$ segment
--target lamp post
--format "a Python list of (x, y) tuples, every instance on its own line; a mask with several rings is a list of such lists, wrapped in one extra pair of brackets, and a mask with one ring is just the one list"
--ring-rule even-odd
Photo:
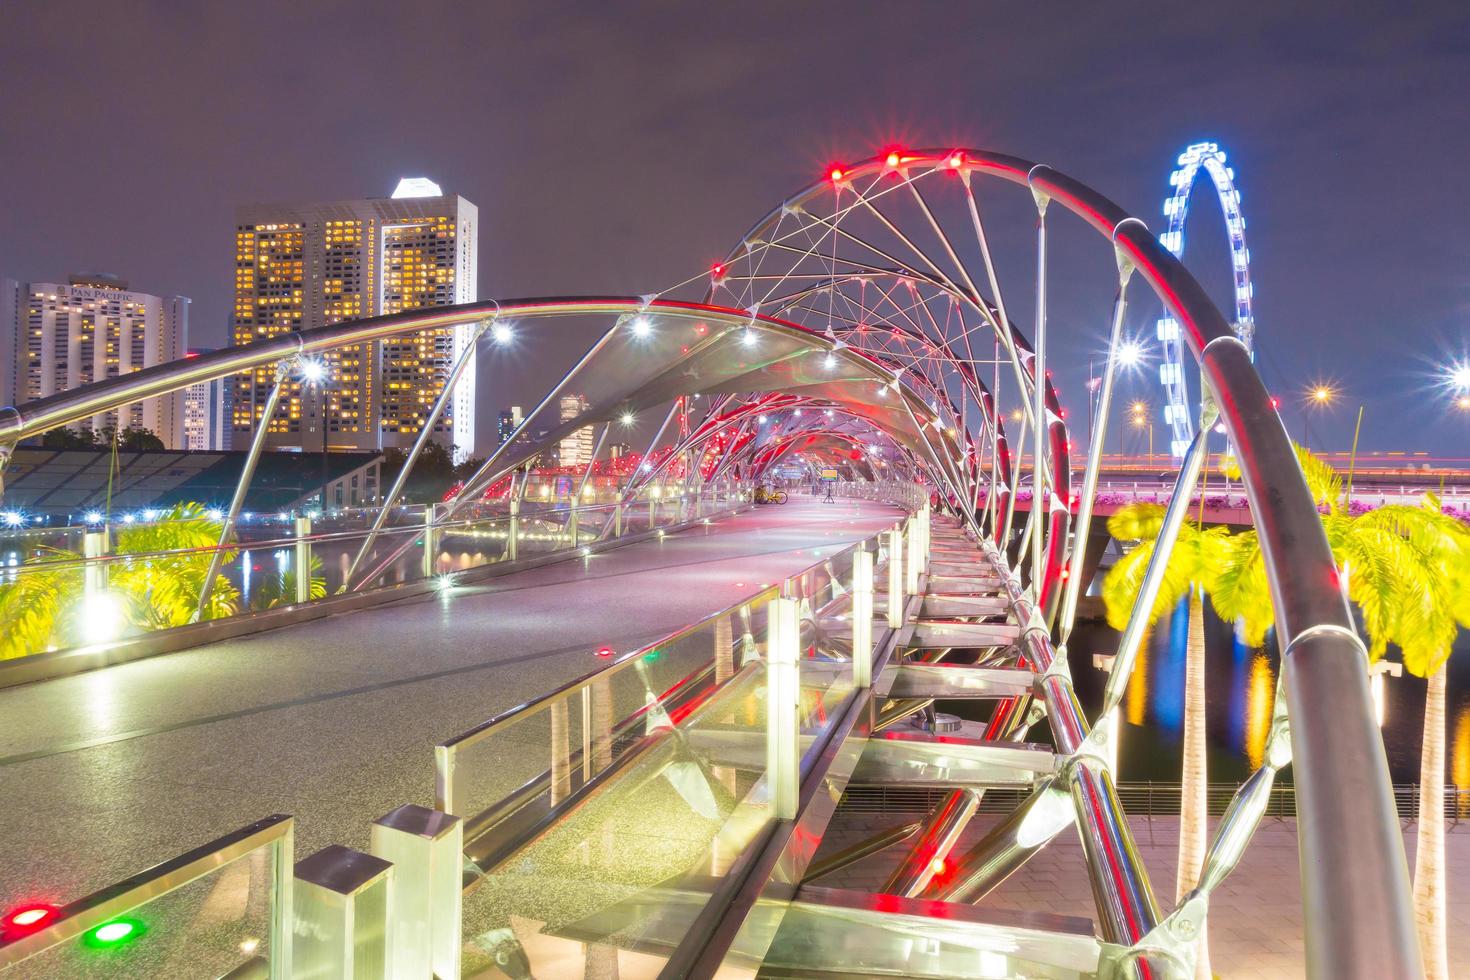
[[(321, 431), (320, 486), (321, 513), (325, 515), (327, 511), (327, 483), (328, 461), (326, 381), (328, 377), (328, 368), (324, 361), (312, 358), (303, 361), (301, 369), (303, 381), (308, 389), (314, 389), (318, 395), (317, 422)], [(305, 439), (303, 438), (303, 451), (305, 451)]]
[(1148, 445), (1148, 459), (1151, 465), (1153, 454), (1153, 427), (1152, 422), (1148, 415), (1148, 404), (1143, 401), (1135, 401), (1130, 408), (1130, 421), (1134, 428), (1139, 429), (1147, 427)]

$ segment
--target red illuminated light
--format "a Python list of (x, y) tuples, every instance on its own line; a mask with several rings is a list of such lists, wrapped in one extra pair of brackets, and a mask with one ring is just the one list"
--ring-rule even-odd
[(901, 161), (901, 157), (899, 153), (895, 151), (890, 151), (885, 158), (885, 162), (888, 167), (897, 167)]
[(947, 868), (946, 863), (943, 858), (937, 857), (930, 862), (930, 870), (932, 874), (936, 876), (943, 875)]
[(606, 658), (614, 656), (614, 650), (610, 647), (604, 646), (598, 648), (596, 651), (596, 656)]
[(835, 183), (841, 181), (845, 175), (842, 167), (834, 167), (830, 170), (829, 175), (830, 179)]
[(960, 152), (953, 152), (948, 159), (948, 164), (951, 169), (957, 169), (964, 165), (964, 155)]
[(3, 918), (4, 927), (7, 932), (25, 932), (37, 930), (47, 925), (55, 919), (58, 911), (57, 906), (41, 903), (31, 903), (12, 908)]

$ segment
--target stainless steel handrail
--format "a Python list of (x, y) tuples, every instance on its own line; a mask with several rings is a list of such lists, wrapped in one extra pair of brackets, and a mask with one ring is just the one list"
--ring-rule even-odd
[(452, 813), (454, 765), (457, 753), (533, 716), (557, 702), (566, 700), (575, 692), (598, 682), (610, 679), (658, 648), (670, 646), (724, 618), (738, 614), (745, 609), (781, 596), (788, 583), (871, 544), (879, 544), (889, 529), (885, 528), (786, 577), (782, 581), (624, 655), (610, 663), (563, 684), (549, 692), (507, 710), (435, 746), (436, 806)]
[(256, 851), (274, 845), (272, 922), (269, 944), (272, 977), (289, 976), (294, 822), (292, 816), (276, 814), (252, 823), (133, 876), (107, 886), (58, 910), (55, 921), (40, 929), (8, 940), (0, 938), (0, 970), (17, 964), (87, 932)]

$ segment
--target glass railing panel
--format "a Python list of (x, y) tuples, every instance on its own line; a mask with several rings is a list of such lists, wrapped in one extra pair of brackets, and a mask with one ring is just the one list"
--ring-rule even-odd
[(289, 975), (289, 924), (292, 863), (292, 820), (278, 816), (265, 819), (60, 909), (33, 905), (40, 917), (25, 926), (10, 925), (0, 938), (0, 977), (10, 978), (144, 978), (186, 976), (215, 977), (279, 977)]
[[(607, 774), (571, 796), (518, 846), (484, 865), (488, 871), (466, 892), (464, 914), (466, 975), (494, 962), (518, 964), (526, 975), (597, 975), (619, 959), (652, 975), (768, 822), (763, 665), (755, 635), (746, 636), (746, 620), (764, 633), (764, 600), (746, 613), (733, 609), (642, 652), (616, 675), (641, 681), (643, 697), (654, 699), (613, 726)], [(701, 666), (668, 688), (662, 685), (692, 663)]]

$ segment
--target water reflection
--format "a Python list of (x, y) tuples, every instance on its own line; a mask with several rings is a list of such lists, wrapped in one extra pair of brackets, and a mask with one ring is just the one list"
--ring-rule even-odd
[[(1279, 671), (1279, 655), (1273, 634), (1261, 650), (1243, 646), (1231, 624), (1223, 622), (1205, 605), (1207, 725), (1209, 779), (1213, 782), (1239, 782), (1264, 761)], [(1178, 781), (1180, 774), (1182, 725), (1188, 628), (1187, 599), (1160, 621), (1145, 639), (1123, 702), (1123, 737), (1128, 750), (1121, 754), (1121, 779), (1129, 781)], [(1394, 783), (1418, 782), (1425, 681), (1407, 675), (1386, 680), (1383, 738)], [(1449, 663), (1448, 715), (1449, 781), (1470, 791), (1470, 633), (1461, 631)], [(1119, 635), (1098, 621), (1080, 624), (1069, 647), (1078, 694), (1093, 719), (1100, 706), (1106, 675), (1092, 666), (1093, 655), (1114, 653)], [(1398, 650), (1390, 649), (1389, 657), (1399, 659)], [(1290, 779), (1289, 768), (1280, 778)]]
[[(1456, 789), (1463, 791), (1470, 790), (1470, 704), (1463, 704), (1454, 715), (1454, 726), (1452, 739), (1450, 743), (1451, 759), (1451, 777)], [(1470, 797), (1463, 796), (1457, 797), (1456, 815), (1461, 817), (1470, 816)]]
[(1247, 759), (1252, 769), (1258, 768), (1264, 762), (1264, 752), (1270, 727), (1275, 691), (1275, 678), (1269, 660), (1264, 654), (1259, 653), (1251, 658), (1245, 698), (1245, 730), (1244, 745)]

